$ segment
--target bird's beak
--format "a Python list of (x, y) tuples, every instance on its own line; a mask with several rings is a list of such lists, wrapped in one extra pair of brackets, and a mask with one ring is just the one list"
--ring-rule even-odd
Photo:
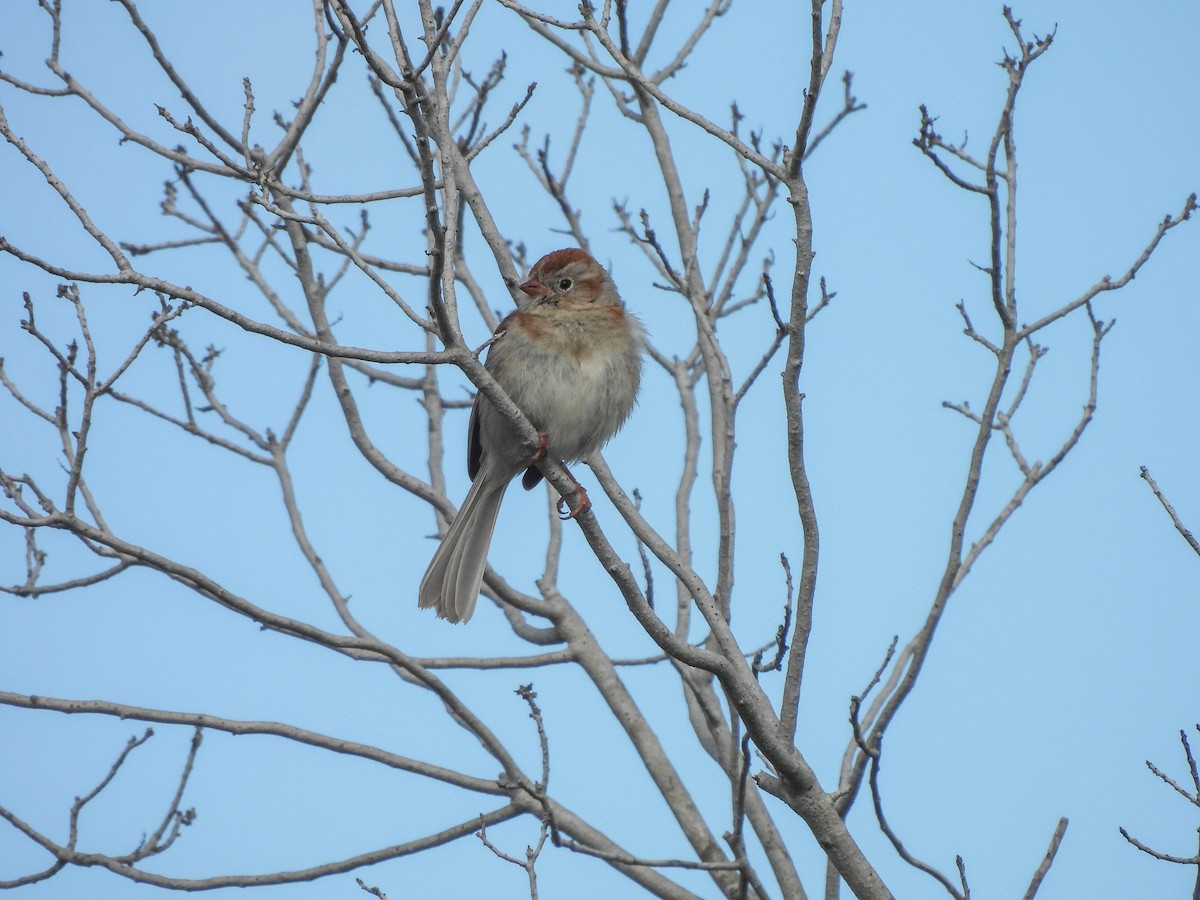
[(535, 298), (539, 298), (544, 297), (550, 293), (549, 289), (537, 278), (533, 278), (520, 285), (520, 290), (529, 296)]

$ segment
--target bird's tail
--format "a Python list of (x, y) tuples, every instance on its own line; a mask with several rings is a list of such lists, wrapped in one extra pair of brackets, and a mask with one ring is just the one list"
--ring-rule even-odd
[(419, 587), (419, 607), (435, 608), (438, 616), (454, 623), (467, 621), (474, 612), (487, 561), (487, 555), (498, 513), (508, 482), (486, 477), (482, 471), (473, 482), (464, 501), (432, 559)]

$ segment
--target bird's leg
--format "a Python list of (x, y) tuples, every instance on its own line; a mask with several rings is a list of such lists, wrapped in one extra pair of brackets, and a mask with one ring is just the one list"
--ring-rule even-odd
[(543, 459), (547, 455), (548, 449), (548, 441), (545, 433), (539, 430), (537, 433), (537, 442), (531, 454), (531, 464)]
[(574, 477), (570, 471), (564, 465), (564, 470), (580, 496), (580, 501), (577, 507), (572, 508), (565, 497), (560, 496), (557, 507), (560, 518), (565, 521), (577, 517), (592, 506), (586, 490)]
[(547, 456), (548, 450), (548, 441), (545, 433), (538, 430), (536, 443), (523, 443), (522, 448), (530, 454), (530, 462), (522, 479), (522, 484), (525, 490), (530, 490), (542, 480), (542, 472), (537, 468), (536, 463)]

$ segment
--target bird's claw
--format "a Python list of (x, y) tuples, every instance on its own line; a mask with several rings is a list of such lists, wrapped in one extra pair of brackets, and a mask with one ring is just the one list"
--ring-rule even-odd
[(577, 507), (572, 508), (565, 497), (560, 496), (557, 502), (557, 508), (560, 519), (564, 521), (575, 518), (592, 507), (586, 490), (576, 481), (576, 487), (579, 493), (580, 501)]

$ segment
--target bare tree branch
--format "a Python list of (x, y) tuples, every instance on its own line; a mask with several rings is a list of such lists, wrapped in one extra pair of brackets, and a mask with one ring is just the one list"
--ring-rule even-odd
[(1200, 556), (1200, 543), (1186, 527), (1145, 466), (1141, 466), (1140, 475), (1147, 483), (1166, 511), (1175, 527), (1195, 552)]

